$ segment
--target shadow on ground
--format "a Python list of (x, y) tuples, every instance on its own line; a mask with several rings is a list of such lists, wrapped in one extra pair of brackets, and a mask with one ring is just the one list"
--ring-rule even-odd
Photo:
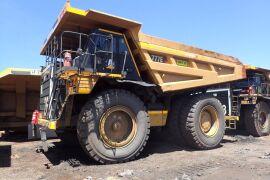
[[(95, 161), (90, 159), (84, 152), (79, 145), (78, 141), (71, 144), (66, 144), (66, 143), (59, 141), (61, 142), (55, 142), (53, 143), (53, 147), (49, 148), (48, 152), (44, 153), (47, 158), (51, 163), (51, 164), (55, 166), (58, 165), (63, 162), (67, 162), (72, 166), (76, 167), (78, 165), (96, 165), (100, 164)], [(194, 151), (194, 150), (188, 147), (183, 144), (181, 146), (181, 143), (177, 145), (174, 143), (169, 135), (163, 131), (160, 131), (155, 129), (151, 131), (151, 135), (147, 144), (147, 145), (141, 154), (138, 158), (139, 159), (147, 158), (147, 157), (152, 155), (155, 154), (161, 154), (173, 152), (178, 151)]]
[(224, 138), (222, 141), (222, 143), (250, 143), (260, 140), (254, 137), (244, 130), (227, 130), (225, 134), (231, 138)]
[(241, 135), (242, 136), (249, 136), (249, 133), (247, 131), (243, 130), (226, 130), (226, 135), (233, 136)]
[(11, 131), (6, 131), (0, 138), (0, 142), (27, 142), (28, 140), (27, 132), (23, 132)]
[[(95, 161), (90, 159), (85, 153), (80, 146), (78, 142), (75, 142), (71, 144), (69, 142), (69, 144), (59, 141), (61, 142), (53, 142), (52, 147), (50, 147), (48, 152), (44, 153), (44, 154), (51, 163), (53, 166), (58, 165), (63, 162), (68, 162), (71, 166), (77, 166), (77, 162), (81, 165), (97, 165), (99, 164)], [(139, 159), (148, 157), (149, 156), (153, 154), (159, 154), (185, 150), (186, 151), (192, 151), (192, 149), (187, 148), (189, 147), (175, 145), (163, 132), (155, 130), (151, 132), (151, 135), (147, 144), (147, 145), (142, 153), (139, 157)], [(75, 165), (73, 163), (75, 160)]]
[[(67, 144), (56, 139), (52, 141), (52, 147), (50, 147), (48, 152), (44, 153), (44, 154), (50, 162), (54, 166), (61, 164), (62, 162), (66, 162), (70, 164), (70, 166), (76, 167), (82, 165), (97, 165), (98, 163), (92, 160), (86, 155), (77, 142), (71, 144)], [(171, 136), (167, 133), (158, 129), (151, 130), (151, 135), (149, 139), (148, 143), (144, 150), (138, 159), (145, 158), (154, 154), (160, 154), (173, 152), (178, 151), (195, 151), (181, 143), (176, 144), (171, 138)], [(11, 163), (10, 156), (11, 158), (11, 146), (0, 146), (0, 167), (10, 167)], [(13, 142), (27, 142), (27, 133), (21, 133), (11, 132), (3, 135), (0, 139), (0, 141)], [(226, 135), (232, 137), (236, 137), (238, 136), (243, 137), (244, 140), (250, 137), (245, 131), (239, 131), (233, 130), (231, 131), (226, 131)], [(238, 140), (223, 139), (222, 144), (227, 143), (233, 143)]]
[(0, 168), (7, 167), (11, 167), (11, 145), (0, 145)]
[(61, 164), (59, 163), (65, 162), (69, 163), (71, 167), (72, 166), (75, 167), (81, 165), (97, 165), (97, 163), (89, 158), (77, 143), (70, 145), (65, 144), (60, 141), (61, 142), (55, 142), (53, 143), (53, 147), (50, 147), (48, 152), (44, 152), (44, 154), (53, 166)]

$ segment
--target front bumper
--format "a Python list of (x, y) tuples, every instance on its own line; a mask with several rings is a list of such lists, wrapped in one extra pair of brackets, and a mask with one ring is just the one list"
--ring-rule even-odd
[[(36, 124), (29, 123), (28, 126), (28, 139), (30, 140), (34, 140), (41, 139), (40, 130), (40, 128), (43, 128), (43, 126)], [(56, 134), (55, 130), (53, 130), (46, 128), (46, 134), (47, 138), (57, 138), (57, 134)]]
[(41, 126), (45, 127), (51, 130), (56, 130), (56, 121), (52, 121), (40, 118), (38, 118), (38, 123), (37, 124)]

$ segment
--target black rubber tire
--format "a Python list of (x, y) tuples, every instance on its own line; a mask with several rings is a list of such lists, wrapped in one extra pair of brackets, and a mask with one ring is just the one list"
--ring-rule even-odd
[[(201, 95), (199, 96), (191, 97), (190, 101), (179, 107), (178, 111), (175, 109), (175, 117), (178, 117), (178, 121), (181, 122), (176, 126), (178, 129), (179, 138), (183, 138), (185, 143), (192, 147), (196, 149), (203, 150), (211, 149), (215, 148), (219, 146), (224, 136), (225, 132), (225, 118), (223, 109), (221, 104), (219, 100), (211, 96), (205, 95)], [(200, 113), (202, 109), (209, 105), (213, 106), (216, 109), (219, 123), (219, 128), (216, 133), (213, 137), (209, 137), (203, 134), (200, 128), (199, 119)]]
[[(113, 89), (101, 93), (90, 99), (82, 109), (79, 118), (77, 125), (77, 135), (80, 143), (85, 152), (92, 158), (102, 164), (120, 163), (125, 162), (132, 160), (140, 154), (146, 145), (150, 132), (150, 122), (149, 117), (143, 102), (139, 98), (133, 94), (127, 91), (118, 89)], [(103, 114), (110, 108), (117, 105), (121, 105), (129, 108), (131, 111), (135, 113), (137, 120), (137, 132), (134, 138), (127, 146), (120, 148), (113, 148), (106, 146), (100, 137), (99, 132), (99, 126), (100, 120)]]
[[(260, 101), (255, 105), (251, 105), (247, 106), (244, 108), (245, 114), (245, 125), (247, 132), (256, 137), (266, 136), (270, 134), (270, 109), (267, 103)], [(259, 116), (261, 113), (262, 112), (266, 113), (266, 122), (265, 127), (261, 127), (259, 124)]]
[(185, 101), (185, 99), (183, 98), (174, 98), (176, 99), (172, 99), (171, 106), (171, 108), (168, 115), (168, 121), (166, 131), (168, 138), (169, 136), (168, 140), (173, 142), (180, 146), (185, 146), (189, 145), (185, 142), (185, 139), (183, 135), (183, 133), (180, 127), (181, 127), (180, 122), (181, 124), (181, 121), (179, 117), (181, 117), (181, 109), (182, 105)]
[(236, 122), (236, 130), (238, 130), (242, 131), (246, 130), (245, 123), (245, 111), (242, 105), (240, 112), (240, 116), (239, 119), (240, 117), (239, 121)]

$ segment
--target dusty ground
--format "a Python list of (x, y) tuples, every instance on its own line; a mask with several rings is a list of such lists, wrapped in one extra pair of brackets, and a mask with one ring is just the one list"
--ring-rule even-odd
[(164, 138), (163, 133), (154, 132), (143, 154), (135, 161), (123, 164), (111, 165), (99, 165), (94, 162), (89, 160), (83, 153), (78, 146), (66, 146), (58, 140), (50, 140), (54, 145), (47, 154), (39, 153), (34, 152), (39, 144), (37, 141), (27, 142), (25, 135), (21, 134), (4, 134), (0, 139), (0, 179), (88, 179), (166, 179), (187, 179), (203, 179), (207, 180), (216, 179), (252, 179), (257, 180), (261, 179), (270, 180), (270, 137), (254, 138), (239, 132), (227, 134), (220, 148), (214, 150), (204, 151), (193, 151), (184, 147), (179, 147), (169, 142)]

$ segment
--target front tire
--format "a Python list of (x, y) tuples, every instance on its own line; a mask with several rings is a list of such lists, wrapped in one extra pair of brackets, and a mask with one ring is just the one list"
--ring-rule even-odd
[(267, 103), (266, 103), (262, 101), (254, 105), (247, 106), (244, 110), (245, 112), (245, 122), (246, 130), (252, 135), (257, 137), (266, 136), (270, 134), (270, 109)]
[(150, 121), (143, 102), (136, 96), (128, 91), (116, 89), (103, 92), (89, 100), (83, 108), (80, 115), (77, 126), (77, 136), (82, 147), (89, 156), (95, 160), (103, 164), (118, 163), (130, 161), (139, 155), (146, 145), (150, 132)]

